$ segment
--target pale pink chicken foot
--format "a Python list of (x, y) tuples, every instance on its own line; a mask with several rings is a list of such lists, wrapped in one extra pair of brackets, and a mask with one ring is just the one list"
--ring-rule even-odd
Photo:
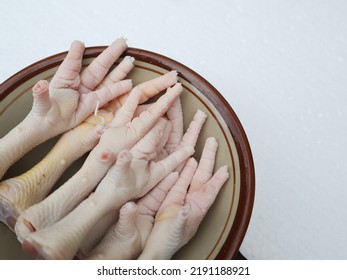
[[(50, 259), (71, 259), (75, 254), (86, 235), (94, 226), (100, 218), (118, 208), (127, 201), (140, 197), (149, 191), (179, 164), (195, 151), (190, 147), (185, 147), (177, 151), (160, 161), (153, 162), (153, 151), (160, 140), (156, 133), (148, 133), (144, 138), (135, 145), (132, 149), (134, 153), (123, 150), (118, 156), (116, 163), (108, 172), (92, 195), (84, 201), (65, 217), (50, 227), (35, 232), (28, 235), (26, 239), (26, 247), (29, 242), (42, 257)], [(150, 142), (147, 138), (153, 138), (152, 148), (147, 146)]]
[[(26, 117), (23, 121), (2, 138), (0, 140), (0, 180), (7, 170), (12, 165), (27, 152), (44, 141), (35, 136), (39, 127), (34, 127), (30, 118)], [(43, 100), (47, 99), (48, 93), (48, 82), (44, 81), (39, 81), (34, 85), (33, 89), (34, 102), (33, 106), (32, 111), (38, 110), (37, 106), (38, 107), (42, 107)]]
[[(57, 180), (66, 169), (73, 162), (96, 145), (104, 128), (111, 120), (117, 107), (112, 107), (113, 111), (97, 110), (97, 116), (93, 115), (90, 116), (78, 126), (64, 134), (45, 158), (31, 169), (19, 176), (7, 180), (0, 183), (0, 220), (13, 229), (18, 215), (30, 206), (44, 199)], [(107, 86), (120, 81), (130, 72), (133, 67), (134, 58), (130, 57), (125, 57), (105, 78), (102, 83), (97, 88)], [(37, 114), (48, 109), (50, 105), (47, 81), (39, 81), (33, 88), (34, 101), (32, 110)], [(129, 92), (127, 88), (124, 88), (125, 93)], [(34, 228), (29, 224), (31, 228)]]
[(200, 162), (196, 170), (192, 167), (186, 174), (185, 179), (176, 183), (170, 191), (165, 199), (156, 216), (154, 226), (143, 251), (138, 259), (169, 259), (194, 236), (201, 222), (205, 216), (208, 210), (213, 203), (219, 191), (228, 178), (229, 174), (226, 166), (220, 167), (212, 176), (218, 144), (214, 138), (207, 138), (202, 154)]
[(178, 173), (174, 172), (165, 177), (158, 185), (136, 203), (132, 202), (128, 202), (121, 208), (118, 221), (110, 228), (102, 240), (88, 255), (87, 259), (111, 260), (120, 259), (136, 259), (141, 252), (145, 244), (153, 226), (155, 215), (170, 188), (174, 185), (178, 178)]
[(29, 208), (19, 216), (15, 229), (18, 239), (22, 240), (30, 231), (24, 222), (25, 220), (32, 225), (34, 229), (38, 230), (48, 226), (62, 218), (68, 213), (92, 191), (102, 178), (113, 163), (119, 151), (125, 148), (129, 149), (154, 126), (158, 118), (163, 115), (178, 96), (180, 95), (182, 88), (180, 84), (176, 84), (173, 88), (168, 89), (167, 93), (160, 97), (156, 103), (151, 108), (132, 120), (133, 115), (137, 107), (141, 94), (138, 90), (134, 90), (125, 103), (120, 109), (116, 116), (102, 136), (97, 146), (92, 150), (81, 169), (67, 182), (41, 202)]
[[(176, 77), (176, 73), (173, 71), (169, 73), (159, 77), (150, 81), (144, 82), (136, 87), (145, 90), (145, 98), (152, 96), (160, 91), (164, 88), (171, 85), (176, 82), (177, 78)], [(21, 231), (25, 232), (25, 226), (23, 222), (21, 227), (19, 224), (18, 227), (17, 233), (20, 239), (22, 239), (24, 234), (20, 234)], [(112, 106), (108, 106), (107, 109), (116, 110), (119, 108), (114, 104), (119, 104), (120, 107), (122, 102), (115, 103), (118, 99), (114, 99), (116, 100), (111, 102)], [(34, 216), (37, 211), (39, 207), (35, 206), (36, 210), (31, 208), (29, 211), (29, 216)], [(38, 217), (36, 217), (37, 222), (33, 221), (25, 224), (35, 224), (35, 228), (39, 228), (39, 224)], [(48, 213), (46, 207), (42, 207), (43, 217), (42, 215), (41, 219), (45, 219), (46, 214)], [(46, 201), (45, 205), (47, 205), (49, 201)], [(125, 73), (124, 69), (120, 72)], [(119, 65), (114, 71), (122, 65)], [(48, 226), (43, 223), (42, 226)], [(105, 79), (109, 79), (109, 75)], [(54, 217), (50, 217), (54, 221)], [(157, 89), (157, 92), (152, 91)], [(50, 224), (53, 221), (49, 221)], [(44, 205), (39, 205), (42, 206)], [(20, 221), (21, 223), (21, 218)]]
[[(96, 91), (80, 93), (77, 89), (80, 84), (80, 74), (84, 49), (84, 45), (79, 42), (73, 42), (67, 55), (55, 74), (50, 84), (45, 81), (39, 81), (33, 89), (34, 96), (32, 109), (22, 122), (19, 124), (0, 140), (0, 178), (4, 175), (8, 168), (31, 149), (47, 140), (64, 132), (76, 126), (80, 123), (93, 112), (97, 101), (102, 106), (118, 96), (123, 92), (129, 91), (132, 85), (130, 80), (124, 81), (104, 87)], [(98, 65), (106, 68), (117, 59), (113, 56), (111, 62), (104, 59), (99, 63), (107, 63), (107, 65)], [(82, 73), (88, 72), (96, 75), (92, 67), (87, 67)], [(94, 81), (100, 83), (104, 76), (98, 74), (98, 79)]]
[[(132, 150), (132, 154), (140, 158), (144, 156), (147, 158), (150, 158), (157, 161), (159, 160), (159, 156), (168, 139), (172, 127), (170, 122), (168, 122), (164, 119), (159, 119), (155, 126), (151, 130)], [(101, 238), (105, 235), (105, 233), (116, 220), (118, 216), (111, 212), (103, 217), (83, 241), (79, 249), (78, 255), (82, 258), (89, 253), (91, 249), (95, 247), (96, 244), (100, 242)]]
[(53, 77), (48, 89), (48, 83), (44, 81), (39, 82), (34, 88), (34, 98), (33, 107), (25, 119), (0, 140), (0, 179), (4, 175), (8, 168), (26, 153), (34, 147), (42, 143), (48, 139), (58, 135), (76, 126), (92, 113), (98, 101), (101, 107), (119, 95), (119, 92), (131, 87), (131, 81), (123, 81), (123, 82), (106, 86), (96, 91), (92, 91), (95, 87), (99, 85), (111, 66), (117, 59), (127, 46), (124, 39), (119, 39), (102, 53), (85, 69), (81, 73), (84, 49), (84, 45), (80, 42), (74, 41), (71, 45), (69, 52)]
[[(184, 136), (182, 136), (183, 132), (183, 118), (180, 98), (177, 98), (167, 112), (166, 115), (171, 124), (172, 128), (167, 141), (164, 150), (159, 144), (157, 152), (159, 159), (165, 158), (170, 153), (184, 146), (190, 146), (194, 148), (203, 125), (207, 117), (207, 116), (203, 111), (199, 110), (196, 112)], [(116, 219), (116, 215), (110, 213), (109, 215), (104, 217), (82, 243), (79, 253), (80, 257), (86, 255), (100, 240), (107, 230)], [(184, 166), (184, 162), (176, 168), (176, 171), (181, 171)], [(165, 75), (170, 74), (172, 78), (176, 71), (173, 71)]]
[[(97, 143), (100, 137), (98, 133), (98, 123), (83, 122), (82, 124), (64, 134), (58, 141), (49, 153), (41, 161), (28, 171), (16, 177), (0, 182), (0, 216), (0, 220), (6, 224), (12, 229), (14, 229), (14, 224), (18, 216), (26, 209), (34, 204), (43, 200), (48, 194), (56, 182), (67, 168), (76, 160), (94, 147)], [(111, 119), (113, 114), (102, 113), (105, 119)]]

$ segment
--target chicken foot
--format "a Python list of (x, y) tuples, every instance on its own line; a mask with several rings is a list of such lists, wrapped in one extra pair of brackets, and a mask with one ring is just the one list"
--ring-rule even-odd
[(174, 100), (178, 97), (182, 90), (181, 84), (176, 84), (175, 86), (167, 90), (167, 93), (160, 97), (157, 102), (148, 109), (132, 120), (135, 111), (142, 94), (136, 87), (132, 92), (127, 99), (125, 103), (119, 110), (116, 116), (102, 135), (98, 144), (90, 153), (82, 167), (77, 173), (58, 189), (41, 202), (27, 209), (18, 218), (15, 228), (18, 239), (22, 240), (29, 232), (44, 228), (59, 220), (69, 212), (91, 192), (103, 177), (114, 162), (120, 150), (124, 149), (129, 149), (143, 136), (153, 127), (159, 117), (163, 115)]
[[(39, 202), (45, 198), (57, 180), (69, 165), (85, 153), (92, 149), (97, 143), (106, 125), (112, 120), (113, 114), (121, 107), (125, 100), (122, 96), (128, 96), (128, 92), (109, 102), (105, 108), (98, 111), (98, 116), (92, 115), (78, 126), (64, 134), (55, 146), (41, 162), (27, 172), (19, 176), (7, 180), (0, 183), (0, 220), (13, 229), (17, 218), (23, 211), (32, 205)], [(177, 80), (176, 71), (172, 71), (164, 75), (137, 85), (138, 88), (142, 90), (143, 94), (142, 101), (174, 84)], [(132, 68), (134, 60), (130, 57), (125, 57), (117, 67), (106, 76), (102, 84), (97, 87), (99, 88), (103, 85), (115, 82), (119, 82), (119, 79), (123, 79)], [(101, 118), (105, 124), (99, 123)]]
[[(0, 220), (13, 229), (17, 218), (23, 211), (32, 205), (41, 201), (47, 196), (53, 186), (63, 173), (72, 163), (94, 147), (99, 139), (98, 131), (99, 129), (97, 123), (85, 122), (64, 134), (48, 154), (36, 165), (33, 168), (21, 175), (4, 181), (0, 183), (0, 216)], [(102, 113), (104, 119), (112, 119), (112, 115)]]
[(128, 47), (123, 39), (118, 39), (95, 59), (87, 68), (82, 71), (82, 61), (84, 50), (84, 45), (78, 41), (73, 42), (66, 57), (53, 77), (50, 84), (46, 81), (40, 81), (33, 87), (33, 106), (31, 110), (21, 123), (20, 123), (0, 140), (0, 179), (4, 175), (8, 168), (31, 149), (47, 140), (64, 132), (80, 124), (86, 117), (92, 113), (97, 102), (102, 106), (119, 95), (127, 87), (130, 91), (131, 81), (127, 80), (114, 84), (110, 84), (95, 91), (93, 91), (97, 85), (101, 83), (108, 70), (124, 50)]
[[(195, 114), (185, 134), (182, 137), (183, 127), (183, 117), (181, 122), (177, 120), (182, 116), (181, 105), (178, 97), (173, 104), (168, 110), (166, 115), (172, 128), (170, 132), (169, 137), (165, 142), (165, 146), (158, 146), (159, 150), (157, 151), (158, 160), (167, 157), (171, 153), (185, 146), (190, 146), (195, 148), (196, 143), (202, 127), (207, 117), (205, 113), (199, 110)], [(79, 255), (81, 258), (89, 252), (100, 240), (110, 226), (115, 223), (117, 217), (114, 213), (110, 213), (101, 220), (98, 224), (82, 243), (80, 248)], [(181, 171), (184, 166), (184, 162), (174, 169), (177, 171)]]
[(157, 213), (152, 231), (148, 239), (144, 249), (139, 258), (140, 259), (169, 259), (194, 236), (201, 222), (205, 216), (208, 210), (213, 203), (219, 191), (230, 175), (227, 170), (227, 166), (223, 166), (218, 169), (212, 177), (212, 175), (215, 159), (216, 152), (218, 145), (216, 140), (212, 137), (207, 139), (203, 151), (200, 162), (197, 168), (191, 168), (186, 174), (184, 180), (178, 182), (172, 187)]
[(165, 197), (168, 192), (178, 179), (178, 172), (172, 172), (166, 177), (154, 188), (147, 194), (135, 203), (133, 202), (128, 202), (122, 206), (119, 212), (119, 219), (108, 231), (100, 243), (91, 251), (86, 259), (112, 260), (121, 259), (136, 259), (140, 254), (146, 242), (154, 223), (154, 218)]
[[(46, 259), (69, 259), (74, 256), (84, 238), (97, 222), (102, 217), (108, 213), (113, 212), (127, 201), (140, 197), (147, 193), (174, 169), (178, 165), (195, 152), (192, 147), (185, 147), (173, 153), (163, 160), (157, 161), (152, 161), (156, 156), (157, 147), (161, 140), (162, 134), (157, 132), (154, 128), (154, 132), (150, 132), (132, 148), (130, 152), (126, 150), (121, 151), (118, 156), (117, 161), (102, 180), (94, 192), (71, 212), (58, 222), (47, 228), (32, 233), (28, 235), (23, 243), (23, 249), (30, 253), (36, 252), (42, 257)], [(163, 130), (166, 125), (161, 120), (158, 124)]]

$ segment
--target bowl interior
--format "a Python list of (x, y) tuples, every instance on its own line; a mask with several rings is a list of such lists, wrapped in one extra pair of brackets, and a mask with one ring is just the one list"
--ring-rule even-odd
[[(154, 63), (149, 57), (152, 53), (134, 49), (129, 49), (128, 54), (133, 55), (136, 59), (134, 68), (129, 76), (135, 85), (163, 74), (172, 69), (179, 69), (180, 81), (183, 85), (184, 90), (181, 96), (185, 128), (187, 128), (195, 113), (199, 109), (205, 112), (208, 116), (198, 140), (194, 157), (199, 160), (205, 141), (208, 137), (213, 136), (217, 139), (219, 146), (216, 161), (215, 170), (225, 164), (229, 166), (230, 177), (221, 190), (217, 198), (199, 228), (197, 233), (190, 242), (174, 255), (174, 259), (201, 259), (230, 258), (236, 254), (248, 224), (250, 213), (253, 203), (254, 185), (252, 164), (247, 163), (249, 169), (245, 170), (244, 158), (252, 163), (250, 152), (246, 138), (239, 138), (237, 133), (233, 135), (235, 128), (231, 127), (230, 121), (235, 119), (237, 128), (242, 130), (235, 115), (218, 92), (196, 74), (182, 65), (168, 59), (169, 63), (165, 63), (165, 59), (160, 56), (156, 57), (160, 63)], [(6, 96), (1, 96), (0, 109), (0, 138), (4, 135), (26, 116), (30, 110), (32, 103), (31, 87), (40, 79), (50, 80), (55, 72), (63, 56), (56, 60), (57, 55), (37, 66), (35, 71), (26, 71), (26, 75), (22, 75), (21, 81), (13, 84), (11, 89), (7, 91)], [(57, 138), (48, 141), (37, 147), (20, 160), (5, 174), (5, 178), (13, 177), (25, 172), (41, 160), (44, 156), (53, 146)], [(24, 259), (28, 258), (22, 251), (14, 233), (0, 223), (0, 259)], [(55, 186), (61, 185), (79, 169), (86, 157), (83, 157), (77, 161), (65, 172)], [(82, 63), (87, 66), (100, 51), (98, 48), (91, 49)], [(245, 145), (248, 150), (246, 154), (240, 147), (239, 143)]]

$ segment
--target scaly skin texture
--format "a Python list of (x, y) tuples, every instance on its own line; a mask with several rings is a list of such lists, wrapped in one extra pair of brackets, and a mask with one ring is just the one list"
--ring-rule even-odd
[[(155, 94), (163, 91), (167, 88), (175, 84), (178, 80), (177, 75), (177, 71), (173, 70), (163, 75), (148, 81), (146, 81), (136, 86), (142, 93), (139, 103), (145, 102)], [(103, 219), (99, 221), (97, 226), (89, 233), (86, 239), (82, 242), (80, 250), (79, 255), (83, 256), (87, 255), (90, 251), (101, 239), (110, 226), (117, 220), (117, 215), (110, 214), (102, 218)], [(126, 94), (116, 99), (112, 100), (106, 107), (107, 110), (118, 110), (124, 103), (128, 95)], [(139, 116), (143, 112), (149, 109), (153, 104), (146, 104), (137, 107), (134, 115)], [(172, 106), (171, 105), (166, 114), (169, 115), (171, 111), (171, 116), (177, 113), (177, 109), (173, 110), (172, 107), (178, 107), (174, 104), (179, 104), (181, 106), (180, 98), (177, 98)], [(178, 128), (173, 128), (172, 131), (179, 129), (183, 130), (183, 119), (181, 125), (180, 123)], [(159, 158), (163, 158), (169, 154), (165, 150)], [(169, 117), (171, 124), (175, 124), (177, 127), (177, 122), (173, 123)], [(196, 143), (191, 143), (194, 148)], [(172, 137), (172, 132), (169, 137)], [(181, 110), (181, 116), (182, 114), (182, 108)], [(171, 140), (169, 138), (168, 142)]]
[[(178, 78), (177, 77), (177, 71), (173, 70), (161, 76), (155, 78), (151, 80), (146, 81), (136, 86), (141, 93), (142, 93), (139, 102), (140, 105), (155, 95), (163, 91), (177, 83)], [(116, 112), (125, 102), (129, 94), (125, 94), (111, 101), (106, 105), (106, 110)], [(143, 111), (147, 109), (141, 110)]]
[[(0, 183), (0, 220), (13, 230), (17, 218), (23, 211), (32, 205), (39, 202), (45, 198), (55, 183), (62, 174), (74, 161), (93, 148), (97, 143), (104, 129), (103, 125), (107, 125), (112, 120), (114, 112), (123, 104), (115, 99), (110, 101), (114, 106), (107, 106), (106, 110), (102, 110), (98, 111), (98, 116), (91, 115), (79, 125), (64, 134), (44, 159), (31, 169), (19, 176), (7, 180)], [(133, 67), (134, 58), (130, 57), (125, 57), (105, 78), (97, 88), (98, 89), (120, 81), (126, 77)], [(43, 91), (48, 91), (48, 83), (40, 81), (34, 87), (35, 95), (44, 95)], [(160, 79), (168, 80), (165, 76)], [(43, 82), (44, 86), (40, 86)]]
[[(172, 127), (170, 121), (169, 123), (166, 119), (160, 118), (157, 123), (145, 137), (133, 147), (132, 151), (132, 155), (135, 155), (135, 157), (150, 157), (152, 160), (159, 161), (159, 157), (158, 157), (167, 141), (171, 131)], [(82, 258), (88, 254), (95, 246), (101, 239), (112, 224), (116, 221), (117, 217), (112, 211), (102, 218), (92, 230), (86, 237), (81, 244), (79, 250), (78, 255)], [(152, 144), (155, 139), (155, 145)], [(137, 148), (140, 143), (140, 148)]]
[(170, 136), (166, 145), (165, 144), (165, 149), (166, 149), (168, 153), (170, 153), (174, 151), (180, 143), (182, 139), (183, 135), (184, 124), (183, 121), (183, 114), (182, 110), (181, 101), (180, 99), (177, 99), (170, 108), (167, 112), (166, 116), (171, 123), (173, 128), (170, 134)]
[[(27, 207), (45, 197), (53, 184), (67, 166), (83, 153), (95, 146), (101, 133), (105, 133), (79, 172), (67, 182), (67, 187), (36, 212), (29, 212), (35, 219), (29, 220), (23, 217), (16, 230), (20, 232), (19, 240), (29, 234), (22, 245), (24, 249), (45, 258), (71, 258), (85, 238), (103, 217), (113, 213), (125, 203), (120, 212), (120, 220), (91, 255), (90, 259), (111, 256), (113, 252), (105, 249), (114, 248), (121, 252), (111, 258), (136, 258), (144, 248), (141, 258), (168, 258), (191, 239), (228, 176), (227, 167), (222, 167), (212, 176), (215, 154), (217, 147), (215, 140), (208, 139), (198, 169), (195, 160), (191, 159), (184, 165), (187, 159), (193, 152), (188, 143), (196, 143), (198, 134), (207, 116), (199, 111), (194, 118), (187, 137), (182, 137), (183, 123), (182, 109), (177, 97), (182, 89), (179, 84), (172, 88), (155, 104), (146, 106), (138, 117), (134, 118), (139, 104), (153, 96), (152, 92), (164, 90), (159, 83), (148, 83), (142, 88), (138, 85), (129, 95), (119, 96), (131, 90), (131, 81), (121, 81), (132, 68), (133, 58), (127, 58), (104, 79), (109, 69), (126, 47), (125, 40), (119, 39), (110, 46), (82, 72), (81, 67), (84, 45), (77, 41), (73, 42), (66, 58), (49, 84), (45, 81), (39, 81), (33, 88), (34, 101), (32, 109), (26, 118), (0, 141), (0, 178), (13, 163), (29, 150), (47, 139), (67, 131), (43, 161), (23, 175), (8, 180), (0, 185), (0, 215), (10, 226), (14, 225), (15, 217)], [(181, 171), (180, 177), (171, 182), (165, 175), (174, 170)], [(91, 116), (86, 122), (80, 124), (96, 107), (104, 108), (98, 112), (102, 117)], [(164, 120), (157, 120), (169, 109), (166, 116), (175, 128), (171, 130)], [(62, 147), (76, 145), (76, 138), (80, 143), (79, 148), (69, 152)], [(103, 178), (98, 187), (87, 199), (80, 203)], [(125, 201), (137, 199), (147, 193), (146, 197), (135, 203)], [(161, 196), (151, 190), (156, 183)], [(166, 186), (166, 190), (159, 188), (161, 179)], [(115, 136), (121, 135), (119, 143), (114, 144)], [(114, 120), (108, 112), (117, 113)], [(173, 184), (172, 189), (163, 202), (164, 197)], [(37, 231), (36, 220), (37, 224), (45, 228)], [(103, 119), (102, 127), (95, 125)], [(159, 125), (161, 133), (156, 132)], [(118, 239), (117, 245), (111, 243)]]
[(102, 87), (99, 90), (93, 91), (102, 81), (110, 68), (127, 46), (124, 39), (118, 39), (93, 61), (86, 69), (82, 71), (82, 61), (84, 49), (84, 45), (78, 41), (74, 41), (71, 45), (69, 52), (53, 77), (50, 85), (45, 81), (41, 81), (36, 84), (33, 89), (33, 106), (26, 118), (5, 136), (0, 141), (0, 178), (4, 175), (8, 168), (26, 153), (34, 147), (45, 141), (66, 131), (78, 125), (92, 113), (98, 101), (101, 107), (111, 100), (120, 95), (121, 92), (129, 91), (131, 87), (131, 81), (128, 80)]
[(28, 251), (35, 251), (41, 256), (46, 259), (72, 259), (84, 238), (102, 216), (108, 213), (113, 212), (127, 201), (140, 197), (147, 193), (173, 170), (177, 166), (194, 153), (193, 147), (185, 147), (173, 153), (163, 160), (157, 161), (153, 161), (157, 155), (158, 145), (160, 145), (162, 136), (167, 126), (167, 121), (161, 119), (148, 134), (135, 145), (130, 151), (124, 150), (119, 153), (116, 163), (108, 172), (92, 195), (61, 220), (50, 227), (33, 233), (27, 236), (23, 244), (23, 248), (27, 250), (31, 245), (36, 249)]
[(125, 56), (123, 60), (110, 72), (108, 73), (106, 77), (95, 89), (99, 89), (103, 87), (108, 86), (114, 83), (116, 83), (124, 79), (130, 72), (133, 68), (135, 59), (134, 58), (129, 56)]
[[(15, 225), (7, 223), (15, 221), (19, 214), (32, 205), (39, 202), (45, 198), (51, 190), (54, 185), (66, 169), (69, 166), (76, 160), (96, 145), (99, 139), (97, 124), (100, 120), (90, 118), (75, 128), (65, 133), (58, 141), (49, 153), (36, 165), (33, 168), (21, 175), (4, 181), (0, 183), (0, 208), (3, 208), (2, 214), (0, 220), (12, 228)], [(110, 121), (113, 115), (109, 113), (105, 112), (101, 114), (103, 118)], [(11, 210), (6, 212), (3, 206), (5, 203)]]
[(110, 228), (102, 240), (90, 253), (87, 258), (88, 259), (110, 260), (121, 259), (136, 259), (141, 252), (145, 244), (153, 226), (155, 215), (170, 188), (174, 185), (178, 178), (178, 172), (172, 172), (166, 177), (154, 188), (136, 203), (132, 202), (128, 202), (120, 209), (119, 218), (116, 224)]
[[(162, 152), (161, 156), (165, 156), (186, 145), (190, 145), (195, 147), (197, 141), (201, 130), (205, 122), (207, 117), (206, 113), (198, 109), (193, 118), (185, 134), (183, 136), (183, 114), (180, 99), (177, 99), (169, 109), (166, 115), (168, 119), (171, 123), (173, 128), (170, 133), (168, 141), (165, 146)], [(180, 172), (183, 168), (185, 163), (183, 163), (175, 169)]]
[(226, 166), (220, 167), (212, 177), (212, 175), (215, 159), (216, 152), (218, 144), (214, 138), (208, 138), (205, 145), (198, 168), (192, 164), (185, 167), (181, 174), (180, 178), (167, 195), (156, 216), (154, 226), (143, 251), (138, 259), (169, 259), (194, 236), (201, 222), (205, 216), (208, 210), (213, 203), (219, 191), (229, 176)]
[[(57, 180), (69, 165), (85, 153), (91, 150), (97, 143), (104, 129), (102, 125), (106, 126), (112, 119), (114, 114), (124, 103), (125, 99), (120, 97), (109, 102), (105, 108), (98, 111), (98, 117), (93, 114), (78, 126), (64, 134), (53, 149), (43, 160), (30, 170), (20, 176), (4, 181), (0, 183), (0, 220), (13, 229), (17, 217), (26, 209), (34, 204), (39, 202), (45, 198)], [(177, 80), (177, 72), (173, 71), (154, 79), (140, 84), (136, 87), (143, 89), (144, 94), (143, 99), (144, 100), (157, 92), (153, 88), (159, 91), (173, 85)], [(133, 58), (129, 57), (125, 57), (119, 65), (109, 74), (105, 78), (103, 82), (99, 87), (118, 81), (126, 76), (133, 66)], [(128, 96), (127, 92), (124, 96)]]
[(129, 149), (151, 129), (159, 118), (163, 115), (182, 91), (182, 87), (179, 83), (173, 87), (168, 89), (167, 93), (160, 97), (156, 103), (138, 117), (132, 119), (141, 97), (141, 91), (137, 88), (134, 89), (127, 99), (125, 103), (119, 110), (116, 116), (102, 136), (98, 144), (90, 153), (81, 169), (69, 180), (63, 185), (40, 203), (29, 208), (20, 215), (17, 221), (15, 229), (18, 239), (22, 241), (28, 233), (36, 229), (41, 229), (57, 221), (63, 217), (84, 199), (95, 187), (107, 172), (115, 160), (119, 152), (124, 149)]
[[(158, 145), (158, 150), (156, 150), (158, 160), (165, 158), (173, 152), (185, 146), (195, 147), (199, 134), (207, 116), (204, 112), (198, 110), (195, 115), (183, 137), (182, 138), (183, 128), (183, 118), (181, 118), (182, 114), (180, 99), (178, 97), (169, 109), (166, 115), (172, 128), (170, 131), (166, 130), (166, 133), (170, 133), (161, 139), (165, 142), (165, 145)], [(100, 240), (107, 230), (116, 220), (116, 215), (110, 213), (102, 219), (88, 235), (81, 245), (79, 253), (80, 256), (85, 256)], [(178, 171), (182, 170), (184, 163), (182, 163), (174, 170)]]

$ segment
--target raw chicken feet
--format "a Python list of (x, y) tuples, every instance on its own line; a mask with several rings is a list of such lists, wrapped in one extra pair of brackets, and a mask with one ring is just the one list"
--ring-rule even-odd
[(29, 232), (47, 227), (63, 217), (84, 199), (95, 187), (107, 172), (115, 160), (119, 152), (123, 149), (129, 149), (154, 126), (158, 118), (163, 115), (172, 103), (178, 97), (182, 90), (181, 84), (177, 84), (173, 87), (168, 89), (167, 93), (160, 97), (148, 110), (143, 112), (139, 117), (132, 119), (141, 97), (141, 92), (136, 87), (129, 96), (124, 104), (119, 110), (116, 116), (105, 131), (96, 147), (92, 150), (81, 169), (63, 185), (43, 201), (27, 209), (18, 219), (15, 229), (18, 238), (22, 241)]
[(198, 168), (192, 165), (185, 167), (186, 171), (183, 176), (183, 170), (180, 178), (170, 191), (164, 201), (157, 213), (154, 226), (143, 251), (138, 259), (169, 259), (194, 236), (202, 220), (215, 199), (219, 191), (229, 176), (226, 166), (220, 167), (212, 177), (212, 175), (215, 159), (216, 152), (218, 144), (214, 138), (208, 138), (205, 145)]
[(23, 121), (19, 124), (0, 140), (0, 179), (4, 175), (8, 168), (26, 153), (33, 148), (46, 140), (58, 135), (74, 127), (79, 124), (89, 115), (93, 112), (97, 101), (102, 106), (125, 91), (130, 90), (131, 86), (131, 81), (127, 80), (100, 88), (99, 90), (93, 91), (101, 82), (109, 69), (119, 56), (127, 47), (124, 39), (118, 39), (92, 62), (86, 69), (81, 72), (84, 49), (84, 45), (80, 42), (76, 41), (72, 43), (69, 51), (66, 57), (58, 69), (49, 85), (47, 81), (39, 81), (33, 89), (33, 95), (34, 99), (32, 109)]
[(178, 179), (178, 173), (176, 172), (171, 173), (165, 178), (153, 189), (136, 203), (132, 202), (127, 202), (120, 210), (118, 222), (110, 228), (103, 240), (94, 248), (87, 258), (88, 259), (136, 259), (140, 254), (152, 229), (154, 222), (154, 218), (161, 204), (165, 198), (167, 193)]
[(173, 153), (166, 158), (159, 161), (153, 161), (156, 157), (157, 146), (160, 145), (161, 138), (167, 126), (165, 119), (161, 119), (153, 129), (141, 140), (132, 148), (131, 152), (124, 150), (119, 153), (116, 163), (110, 169), (93, 194), (79, 205), (74, 210), (61, 220), (49, 227), (29, 234), (23, 243), (23, 248), (29, 252), (37, 251), (40, 256), (47, 259), (70, 259), (75, 255), (82, 241), (99, 219), (108, 213), (114, 211), (126, 202), (144, 195), (154, 187), (160, 181), (194, 152), (193, 147), (185, 147)]

